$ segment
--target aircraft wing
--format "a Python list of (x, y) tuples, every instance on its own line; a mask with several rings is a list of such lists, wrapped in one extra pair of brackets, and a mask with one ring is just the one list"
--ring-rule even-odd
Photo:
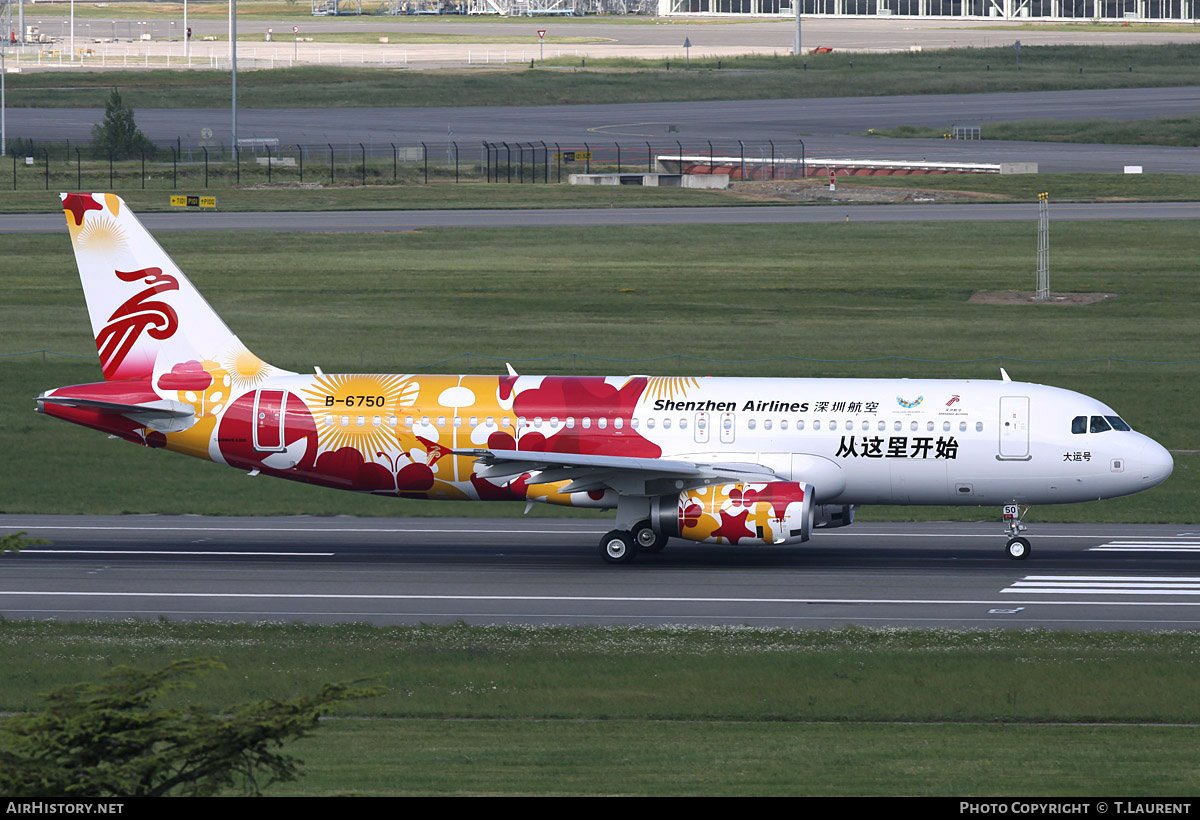
[(761, 465), (750, 463), (703, 463), (679, 460), (499, 449), (461, 449), (452, 451), (455, 455), (473, 457), (480, 466), (475, 475), (492, 480), (511, 478), (527, 473), (536, 473), (529, 483), (570, 482), (559, 491), (565, 493), (610, 489), (625, 495), (665, 495), (700, 486), (735, 481), (773, 482), (782, 479), (771, 470)]

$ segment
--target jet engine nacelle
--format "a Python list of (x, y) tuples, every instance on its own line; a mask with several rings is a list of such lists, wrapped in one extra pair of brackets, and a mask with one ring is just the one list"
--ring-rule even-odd
[(815, 508), (814, 519), (814, 528), (835, 528), (848, 526), (853, 522), (856, 505), (819, 505)]
[(687, 490), (674, 497), (658, 497), (652, 503), (652, 527), (659, 533), (703, 543), (746, 545), (775, 545), (800, 543), (809, 540), (814, 522), (813, 487), (803, 482), (770, 482), (766, 483), (735, 483)]

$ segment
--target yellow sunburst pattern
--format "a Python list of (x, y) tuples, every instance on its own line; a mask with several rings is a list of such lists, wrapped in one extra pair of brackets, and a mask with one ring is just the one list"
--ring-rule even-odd
[(378, 452), (392, 453), (401, 447), (396, 416), (402, 408), (414, 404), (420, 386), (412, 377), (399, 375), (323, 375), (316, 378), (311, 388), (303, 388), (303, 399), (316, 421), (319, 449), (332, 452), (347, 446), (357, 449), (367, 461), (375, 460)]
[(127, 241), (124, 232), (119, 225), (116, 220), (100, 215), (96, 215), (85, 221), (84, 225), (80, 227), (74, 241), (81, 247), (93, 252), (101, 253), (122, 252), (127, 249)]
[(254, 388), (270, 376), (273, 368), (247, 349), (243, 347), (229, 353), (224, 358), (223, 363), (235, 392), (240, 392)]
[(699, 383), (697, 379), (689, 377), (652, 377), (648, 379), (646, 390), (644, 394), (644, 398), (659, 398), (675, 400), (684, 398), (689, 390), (698, 387)]

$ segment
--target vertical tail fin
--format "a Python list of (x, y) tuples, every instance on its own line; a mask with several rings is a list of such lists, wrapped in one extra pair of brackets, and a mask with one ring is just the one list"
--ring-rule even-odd
[(235, 336), (118, 195), (109, 193), (70, 193), (61, 196), (105, 380), (159, 379), (180, 367), (185, 371), (204, 361), (218, 362), (246, 383), (255, 383), (278, 371), (256, 357)]

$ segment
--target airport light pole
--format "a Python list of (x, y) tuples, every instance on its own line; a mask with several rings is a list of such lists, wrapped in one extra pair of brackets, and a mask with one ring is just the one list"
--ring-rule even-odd
[(230, 0), (230, 14), (229, 18), (231, 71), (232, 85), (232, 145), (235, 149), (237, 145), (237, 65), (236, 40), (237, 36), (236, 25), (236, 0)]
[(793, 54), (798, 57), (802, 52), (801, 4), (803, 0), (792, 0), (795, 10), (795, 29), (793, 47)]

